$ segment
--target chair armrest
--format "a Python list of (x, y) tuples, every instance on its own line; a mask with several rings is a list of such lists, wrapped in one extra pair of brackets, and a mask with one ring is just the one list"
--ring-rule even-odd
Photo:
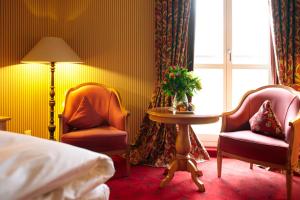
[(111, 99), (110, 97), (109, 112), (108, 123), (118, 129), (122, 130), (127, 131), (128, 125), (128, 117), (130, 114), (130, 112), (126, 110), (122, 103), (122, 101), (118, 91), (112, 88), (109, 89), (112, 91)]
[(247, 112), (244, 112), (245, 108), (238, 107), (238, 108), (232, 111), (222, 113), (221, 117), (222, 119), (222, 123), (221, 132), (230, 132), (249, 129), (249, 114), (248, 116)]
[(294, 125), (300, 123), (300, 113), (296, 118), (289, 122), (290, 127), (291, 126), (296, 126)]
[(222, 115), (222, 125), (221, 132), (229, 132), (242, 130), (246, 130), (250, 129), (249, 124), (249, 104), (250, 98), (248, 98), (248, 96), (258, 90), (251, 90), (244, 94), (239, 103), (237, 107), (233, 110), (229, 112), (224, 112)]
[(227, 116), (230, 116), (233, 112), (234, 114), (234, 110), (230, 112), (223, 112), (221, 115), (222, 124), (221, 125), (221, 132), (226, 132), (227, 128)]
[(128, 119), (131, 114), (129, 111), (125, 110), (124, 109), (123, 113), (125, 117), (125, 130), (128, 134), (128, 126), (129, 128), (128, 123)]
[(298, 115), (295, 119), (289, 122), (289, 124), (292, 128), (292, 130), (289, 143), (289, 149), (291, 158), (291, 162), (292, 168), (296, 167), (298, 163), (299, 154), (300, 146), (300, 115)]
[(59, 133), (58, 137), (59, 135), (58, 141), (61, 142), (61, 137), (63, 133), (63, 115), (62, 114), (58, 114), (59, 124)]

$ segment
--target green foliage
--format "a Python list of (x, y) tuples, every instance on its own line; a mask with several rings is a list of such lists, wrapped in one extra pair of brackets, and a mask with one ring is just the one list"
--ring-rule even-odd
[(195, 76), (192, 72), (190, 72), (185, 68), (181, 68), (178, 66), (171, 66), (165, 71), (162, 84), (162, 88), (165, 94), (169, 96), (173, 96), (176, 94), (175, 93), (180, 96), (182, 96), (185, 94), (189, 96), (193, 96), (194, 92), (201, 89), (201, 83), (199, 78)]

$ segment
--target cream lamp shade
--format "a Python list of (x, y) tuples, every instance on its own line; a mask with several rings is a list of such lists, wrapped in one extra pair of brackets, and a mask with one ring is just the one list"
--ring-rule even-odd
[(78, 56), (62, 38), (54, 37), (43, 37), (31, 50), (21, 61), (21, 63), (50, 63), (54, 62), (55, 63), (59, 62), (78, 63), (82, 63), (81, 59)]

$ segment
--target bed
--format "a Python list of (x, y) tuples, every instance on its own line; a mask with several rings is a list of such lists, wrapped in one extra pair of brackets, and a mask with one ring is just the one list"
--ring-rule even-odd
[(48, 140), (20, 134), (4, 131), (0, 131), (0, 195), (1, 199), (9, 200), (22, 199), (44, 199), (48, 200), (53, 199), (57, 200), (62, 199), (88, 199), (107, 200), (109, 197), (109, 189), (105, 182), (112, 177), (115, 171), (112, 160), (108, 156), (72, 146), (70, 145)]

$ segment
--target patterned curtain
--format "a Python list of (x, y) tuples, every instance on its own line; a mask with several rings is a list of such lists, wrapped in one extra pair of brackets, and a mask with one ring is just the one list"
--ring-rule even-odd
[[(273, 26), (275, 50), (277, 69), (277, 76), (280, 84), (286, 85), (292, 87), (300, 92), (300, 0), (271, 0), (271, 4), (273, 19)], [(295, 174), (299, 176), (300, 174), (300, 159), (298, 165), (298, 166), (295, 170)]]
[(300, 0), (271, 0), (271, 3), (273, 19), (274, 44), (275, 48), (277, 76), (280, 84), (290, 86), (296, 89), (296, 90), (300, 90)]
[[(187, 55), (188, 33), (189, 22), (191, 7), (191, 0), (156, 0), (155, 11), (155, 51), (155, 62), (157, 78), (156, 83), (155, 90), (151, 99), (151, 102), (148, 108), (170, 106), (171, 104), (171, 98), (164, 95), (160, 84), (167, 67), (176, 65), (187, 67)], [(164, 166), (168, 163), (175, 157), (176, 153), (175, 147), (176, 131), (175, 125), (169, 125), (152, 122), (146, 114), (143, 120), (140, 130), (135, 143), (131, 148), (130, 153), (130, 162), (133, 164), (147, 164), (157, 166)], [(197, 139), (195, 134), (191, 130), (192, 155), (197, 159), (208, 159), (209, 157), (203, 146), (201, 144)]]

